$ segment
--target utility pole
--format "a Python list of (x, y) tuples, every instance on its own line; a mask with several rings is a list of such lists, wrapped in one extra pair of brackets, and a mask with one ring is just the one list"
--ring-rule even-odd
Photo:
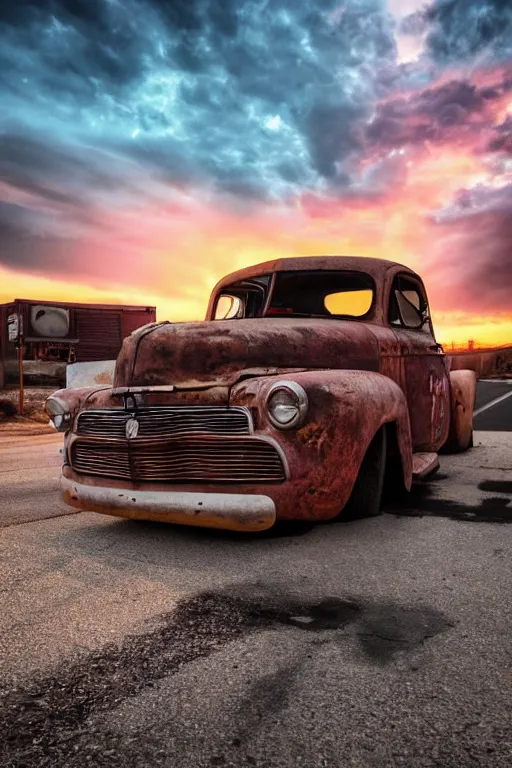
[(18, 310), (17, 322), (15, 326), (18, 344), (18, 356), (19, 378), (19, 414), (23, 416), (24, 410), (24, 383), (23, 370), (24, 348), (24, 336), (23, 317), (20, 310)]
[(23, 340), (23, 336), (20, 334), (18, 342), (18, 353), (19, 375), (19, 414), (23, 416), (24, 408), (24, 388), (23, 367), (24, 347)]

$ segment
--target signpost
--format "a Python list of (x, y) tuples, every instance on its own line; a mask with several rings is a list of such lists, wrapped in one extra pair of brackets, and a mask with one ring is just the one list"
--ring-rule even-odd
[(15, 312), (7, 316), (8, 336), (8, 342), (15, 342), (18, 340), (19, 332), (19, 317)]
[(18, 351), (19, 373), (19, 414), (23, 416), (24, 408), (24, 388), (23, 365), (23, 358), (24, 354), (23, 337), (24, 336), (20, 335), (18, 341)]
[(22, 318), (17, 313), (13, 313), (7, 316), (8, 336), (8, 341), (17, 343), (18, 355), (19, 377), (19, 411), (20, 415), (23, 415), (24, 409), (24, 392), (23, 369), (24, 346), (23, 337)]

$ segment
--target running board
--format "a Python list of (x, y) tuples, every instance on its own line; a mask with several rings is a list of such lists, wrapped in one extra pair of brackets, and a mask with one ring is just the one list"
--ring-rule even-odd
[(426, 453), (413, 453), (412, 458), (412, 466), (413, 480), (421, 480), (432, 473), (439, 468), (439, 458), (437, 453)]

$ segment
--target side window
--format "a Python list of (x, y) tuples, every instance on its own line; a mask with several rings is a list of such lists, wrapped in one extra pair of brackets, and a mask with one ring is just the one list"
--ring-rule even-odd
[(218, 298), (216, 303), (214, 319), (218, 320), (221, 319), (232, 319), (244, 317), (244, 302), (240, 297), (229, 294), (221, 294)]
[(417, 330), (430, 331), (428, 306), (425, 294), (421, 285), (414, 280), (402, 275), (398, 275), (394, 280), (392, 287), (390, 301), (389, 321), (391, 325), (397, 327)]
[(267, 286), (268, 280), (267, 275), (263, 277), (248, 281), (242, 281), (227, 287), (217, 295), (214, 308), (214, 320), (229, 320), (247, 318), (252, 318), (261, 316), (267, 294)]

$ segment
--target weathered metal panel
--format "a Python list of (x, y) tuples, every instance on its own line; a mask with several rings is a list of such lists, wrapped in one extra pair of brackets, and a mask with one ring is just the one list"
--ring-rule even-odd
[(369, 325), (342, 320), (289, 318), (283, 319), (258, 318), (252, 319), (157, 325), (146, 334), (125, 339), (116, 370), (115, 386), (176, 384), (183, 388), (194, 388), (233, 384), (242, 376), (268, 375), (311, 369), (358, 369), (378, 371), (379, 345)]
[(131, 309), (123, 309), (121, 315), (121, 330), (123, 338), (130, 335), (132, 332), (145, 325), (156, 321), (156, 309), (153, 307), (148, 307), (144, 309), (135, 310)]
[(258, 430), (277, 439), (288, 462), (289, 481), (273, 491), (266, 490), (275, 501), (279, 518), (328, 519), (339, 513), (349, 498), (362, 460), (371, 441), (379, 428), (386, 423), (395, 423), (402, 460), (405, 486), (409, 487), (412, 474), (412, 455), (410, 431), (406, 400), (402, 391), (394, 382), (378, 373), (352, 370), (348, 371), (316, 371), (294, 374), (285, 378), (303, 386), (308, 393), (309, 407), (307, 422), (300, 430), (276, 433), (269, 421), (264, 405), (267, 392), (274, 381), (264, 378), (244, 381), (233, 387), (230, 403), (254, 408)]
[(75, 315), (76, 333), (79, 340), (76, 350), (77, 361), (94, 361), (109, 360), (116, 357), (121, 346), (122, 341), (120, 312), (82, 309), (77, 309)]
[(447, 439), (449, 428), (450, 404), (450, 390), (446, 359), (437, 346), (434, 338), (430, 333), (409, 330), (393, 329), (400, 343), (405, 375), (404, 390), (406, 394), (409, 408), (413, 450), (424, 452), (438, 451)]
[(115, 366), (115, 360), (102, 360), (104, 361), (81, 362), (69, 364), (66, 370), (66, 387), (71, 388), (80, 388), (97, 385), (112, 385), (113, 381)]

